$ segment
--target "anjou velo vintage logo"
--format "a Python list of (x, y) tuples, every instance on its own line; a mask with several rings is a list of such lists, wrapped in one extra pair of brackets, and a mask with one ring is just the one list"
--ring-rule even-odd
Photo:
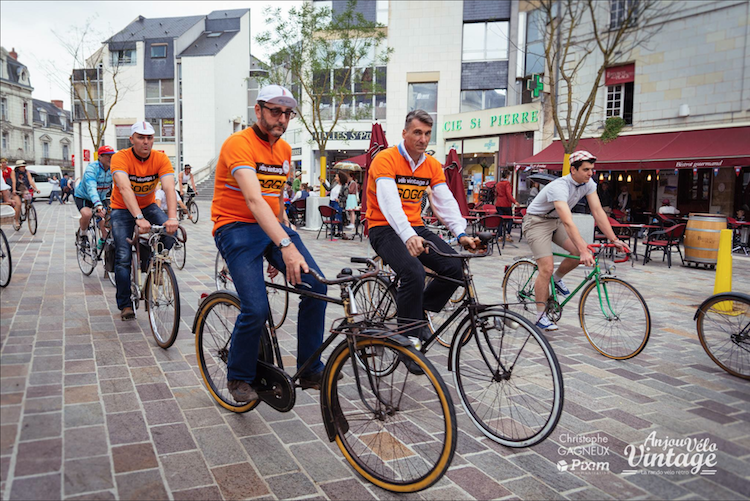
[(631, 444), (625, 447), (625, 456), (630, 466), (645, 468), (640, 470), (623, 470), (622, 475), (647, 474), (686, 475), (688, 474), (715, 475), (716, 469), (707, 469), (716, 466), (717, 462), (716, 455), (717, 445), (711, 442), (709, 438), (700, 439), (696, 438), (670, 439), (670, 437), (658, 438), (654, 430), (641, 445)]

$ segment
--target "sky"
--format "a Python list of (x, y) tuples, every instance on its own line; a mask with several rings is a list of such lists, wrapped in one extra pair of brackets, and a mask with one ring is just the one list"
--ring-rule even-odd
[(45, 101), (62, 98), (65, 109), (70, 109), (70, 92), (66, 82), (73, 65), (73, 58), (61, 45), (57, 36), (70, 37), (76, 27), (81, 29), (90, 19), (103, 37), (101, 41), (117, 33), (140, 15), (150, 18), (205, 15), (215, 10), (250, 8), (252, 38), (251, 53), (264, 60), (265, 53), (254, 41), (256, 35), (266, 30), (263, 12), (265, 7), (271, 5), (287, 10), (294, 5), (300, 5), (301, 1), (132, 1), (13, 1), (1, 0), (0, 5), (0, 41), (3, 47), (10, 52), (13, 47), (18, 54), (18, 61), (28, 66), (33, 92), (33, 98)]

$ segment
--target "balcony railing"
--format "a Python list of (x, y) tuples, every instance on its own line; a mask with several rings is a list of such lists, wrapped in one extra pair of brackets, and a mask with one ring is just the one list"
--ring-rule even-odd
[(40, 165), (56, 165), (62, 168), (68, 167), (72, 167), (72, 163), (71, 160), (42, 157), (40, 160)]

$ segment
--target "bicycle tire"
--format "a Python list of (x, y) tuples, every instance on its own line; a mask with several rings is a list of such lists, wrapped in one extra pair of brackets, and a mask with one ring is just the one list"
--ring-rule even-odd
[(189, 205), (188, 204), (189, 216), (193, 224), (197, 224), (197, 223), (199, 219), (199, 209), (197, 205), (194, 201), (191, 201)]
[(394, 288), (389, 280), (379, 276), (375, 276), (359, 280), (352, 291), (352, 297), (355, 303), (358, 314), (361, 314), (367, 320), (382, 322), (395, 319), (397, 312), (397, 306)]
[(27, 204), (28, 203), (24, 200), (23, 199), (20, 205), (20, 223), (24, 223), (26, 221), (28, 208)]
[(12, 276), (12, 257), (8, 241), (4, 232), (0, 228), (0, 287), (5, 288), (9, 283)]
[[(327, 400), (328, 407), (341, 412), (334, 418), (335, 440), (346, 459), (361, 476), (381, 488), (395, 492), (416, 492), (427, 488), (439, 481), (450, 465), (455, 452), (457, 431), (455, 411), (448, 389), (439, 374), (425, 356), (412, 347), (400, 345), (390, 339), (382, 338), (358, 338), (356, 342), (358, 357), (374, 367), (378, 364), (377, 356), (386, 355), (388, 359), (405, 357), (419, 365), (424, 372), (423, 376), (412, 376), (403, 363), (386, 377), (368, 376), (368, 371), (350, 361), (351, 356), (348, 341), (340, 343), (330, 357), (325, 372), (324, 390), (321, 397)], [(356, 365), (361, 383), (358, 389), (353, 370)], [(429, 432), (425, 420), (432, 418)], [(437, 413), (440, 421), (436, 426), (434, 418)], [(337, 377), (343, 372), (345, 376), (340, 382)], [(410, 396), (406, 399), (402, 399), (404, 393)]]
[(713, 296), (701, 305), (696, 315), (696, 326), (699, 339), (703, 348), (708, 355), (718, 366), (729, 374), (743, 379), (750, 380), (750, 295), (739, 293), (725, 293)]
[[(250, 411), (260, 403), (260, 399), (245, 403), (237, 402), (232, 398), (227, 389), (227, 360), (230, 341), (236, 318), (240, 311), (240, 301), (236, 293), (223, 290), (214, 292), (202, 301), (196, 314), (193, 331), (195, 335), (196, 353), (201, 375), (209, 393), (221, 406), (233, 412), (242, 413)], [(267, 328), (264, 324), (264, 330), (261, 336), (259, 355), (259, 359), (273, 364), (272, 348)]]
[(112, 285), (112, 286), (116, 287), (116, 280), (115, 273), (113, 272), (109, 272), (105, 270), (105, 275), (108, 280)]
[[(146, 281), (146, 308), (153, 337), (161, 348), (166, 349), (172, 346), (176, 339), (179, 331), (180, 317), (180, 295), (175, 273), (169, 263), (165, 262), (161, 264), (161, 279), (156, 281), (153, 272), (155, 267), (153, 263)], [(159, 315), (159, 311), (164, 311), (163, 315)]]
[(30, 205), (27, 212), (27, 221), (30, 233), (33, 235), (35, 235), (37, 231), (38, 225), (37, 215), (35, 207), (32, 205)]
[(186, 243), (176, 240), (171, 250), (173, 261), (178, 270), (183, 270), (186, 263)]
[[(611, 359), (622, 360), (631, 358), (639, 354), (645, 347), (650, 336), (651, 327), (650, 314), (647, 304), (639, 292), (631, 285), (623, 280), (613, 277), (600, 277), (599, 282), (605, 294), (601, 307), (599, 294), (591, 295), (591, 292), (597, 290), (597, 282), (592, 282), (584, 288), (579, 305), (579, 322), (591, 345), (603, 355)], [(609, 317), (614, 313), (614, 319)], [(603, 310), (607, 311), (606, 316)], [(593, 297), (593, 301), (588, 300)]]
[[(430, 312), (425, 309), (425, 316), (428, 322), (428, 326), (432, 334), (439, 330), (461, 304), (466, 294), (466, 290), (462, 287), (458, 287), (449, 300), (440, 312)], [(450, 326), (446, 329), (436, 338), (439, 344), (445, 347), (450, 347), (453, 336), (463, 315), (460, 315), (451, 322)]]
[(215, 283), (218, 291), (223, 290), (234, 291), (236, 290), (227, 266), (220, 252), (217, 251), (215, 262)]
[[(272, 287), (266, 286), (266, 290), (270, 309), (272, 313), (275, 329), (280, 329), (284, 322), (288, 314), (289, 292), (285, 290), (276, 289)], [(274, 278), (266, 277), (265, 280), (288, 287), (286, 277), (283, 273), (279, 272)], [(267, 261), (264, 260), (264, 268), (267, 268)]]
[(77, 239), (76, 244), (76, 255), (78, 264), (80, 269), (85, 276), (90, 276), (96, 267), (97, 260), (94, 249), (97, 241), (96, 232), (90, 224), (85, 231), (87, 242), (86, 246), (81, 245), (80, 239)]
[[(478, 429), (490, 439), (500, 444), (514, 448), (529, 447), (541, 442), (549, 436), (555, 428), (562, 414), (564, 395), (562, 372), (554, 351), (540, 330), (523, 317), (507, 310), (491, 308), (476, 315), (477, 322), (476, 329), (469, 323), (464, 331), (455, 335), (451, 355), (451, 367), (457, 392), (467, 414)], [(457, 337), (461, 335), (465, 341), (460, 343)]]
[(503, 296), (503, 303), (508, 304), (508, 309), (522, 316), (533, 323), (536, 322), (538, 314), (536, 307), (535, 296), (535, 277), (537, 269), (536, 264), (533, 260), (527, 259), (520, 259), (507, 268), (502, 282)]

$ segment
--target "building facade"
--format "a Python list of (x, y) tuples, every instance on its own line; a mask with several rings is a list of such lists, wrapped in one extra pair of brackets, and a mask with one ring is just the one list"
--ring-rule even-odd
[(65, 171), (70, 171), (72, 167), (73, 126), (70, 112), (63, 109), (63, 103), (60, 99), (47, 102), (33, 99), (33, 112), (35, 165), (58, 165)]
[(33, 88), (31, 84), (28, 68), (18, 60), (18, 55), (13, 48), (9, 53), (5, 48), (0, 48), (0, 134), (1, 142), (0, 155), (8, 159), (10, 166), (18, 160), (24, 160), (30, 163), (34, 163), (34, 136), (32, 110), (33, 109), (32, 94)]
[[(195, 173), (208, 172), (215, 163), (224, 140), (231, 134), (247, 126), (248, 88), (251, 65), (250, 46), (250, 9), (213, 11), (206, 16), (196, 16), (149, 19), (140, 16), (119, 32), (104, 42), (100, 51), (88, 60), (87, 68), (73, 70), (73, 83), (87, 81), (96, 91), (86, 103), (90, 108), (99, 107), (99, 116), (109, 116), (102, 143), (121, 149), (130, 147), (130, 126), (141, 119), (150, 122), (156, 131), (154, 148), (167, 154), (177, 170), (190, 163)], [(75, 148), (78, 158), (83, 158), (81, 168), (94, 159), (95, 146), (87, 131), (87, 116), (74, 92)], [(111, 76), (115, 71), (118, 88), (117, 102), (113, 105), (115, 91)], [(96, 109), (87, 115), (96, 116)]]
[[(654, 211), (666, 198), (684, 214), (692, 212), (733, 214), (744, 205), (750, 204), (750, 81), (747, 77), (750, 67), (750, 0), (719, 1), (673, 1), (668, 11), (646, 20), (655, 32), (646, 43), (629, 52), (623, 51), (616, 63), (607, 68), (596, 96), (595, 107), (579, 147), (599, 155), (597, 178), (607, 180), (614, 195), (626, 188), (631, 195), (634, 211)], [(575, 82), (582, 83), (572, 88), (574, 102), (584, 101), (603, 62), (594, 52), (575, 74)], [(630, 4), (625, 0), (610, 0), (600, 3), (597, 22), (614, 30), (622, 19), (617, 15)], [(529, 163), (560, 166), (562, 148), (557, 141), (548, 141), (552, 145)], [(625, 123), (618, 137), (605, 145), (598, 140), (602, 133), (606, 120), (612, 117), (621, 117)], [(580, 26), (578, 33), (582, 38), (592, 31), (590, 21)], [(558, 94), (564, 96), (568, 89), (562, 84)], [(625, 144), (630, 151), (620, 153)], [(620, 157), (622, 161), (614, 162), (613, 157)]]

